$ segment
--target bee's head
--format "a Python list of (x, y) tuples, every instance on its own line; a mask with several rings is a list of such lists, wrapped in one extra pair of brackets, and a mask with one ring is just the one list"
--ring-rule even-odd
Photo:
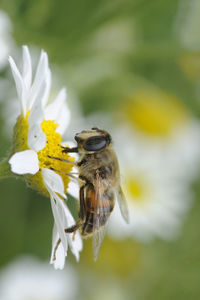
[(111, 142), (111, 137), (109, 133), (103, 130), (94, 127), (90, 130), (85, 130), (75, 135), (75, 139), (77, 143), (78, 148), (80, 152), (94, 152), (99, 151), (107, 147)]

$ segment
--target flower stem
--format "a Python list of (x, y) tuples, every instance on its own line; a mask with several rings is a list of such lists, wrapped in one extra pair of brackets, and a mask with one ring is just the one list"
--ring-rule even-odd
[(15, 175), (11, 172), (10, 167), (10, 166), (7, 159), (3, 160), (0, 163), (0, 179), (1, 179), (14, 176)]

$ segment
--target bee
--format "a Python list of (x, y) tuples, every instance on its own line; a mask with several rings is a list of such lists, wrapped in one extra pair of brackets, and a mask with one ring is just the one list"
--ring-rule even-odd
[(79, 192), (79, 218), (73, 226), (65, 229), (66, 233), (75, 233), (79, 229), (82, 236), (85, 237), (93, 236), (93, 250), (94, 260), (96, 261), (104, 237), (106, 225), (115, 205), (115, 199), (117, 198), (122, 216), (127, 223), (129, 223), (129, 216), (127, 207), (120, 183), (120, 172), (117, 158), (112, 146), (112, 140), (109, 133), (94, 126), (91, 130), (85, 130), (75, 135), (74, 139), (77, 143), (77, 146), (72, 148), (64, 147), (63, 150), (64, 153), (80, 153), (80, 160), (75, 164), (78, 169), (78, 178), (80, 187)]

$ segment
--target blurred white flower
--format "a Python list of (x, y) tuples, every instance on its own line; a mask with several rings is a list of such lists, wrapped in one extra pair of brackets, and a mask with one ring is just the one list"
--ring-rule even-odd
[[(23, 48), (23, 71), (21, 75), (13, 59), (10, 56), (9, 60), (14, 78), (21, 107), (21, 114), (17, 120), (14, 130), (14, 138), (12, 155), (9, 161), (13, 173), (25, 176), (25, 180), (29, 183), (29, 185), (45, 195), (50, 195), (52, 210), (55, 222), (53, 233), (53, 245), (51, 263), (54, 263), (55, 268), (63, 269), (69, 243), (72, 252), (78, 261), (79, 257), (79, 252), (82, 248), (82, 243), (78, 232), (73, 240), (71, 234), (65, 234), (65, 228), (72, 226), (75, 222), (63, 199), (65, 199), (69, 181), (68, 175), (72, 168), (72, 164), (52, 159), (52, 157), (58, 157), (73, 162), (73, 158), (63, 153), (61, 144), (62, 140), (61, 134), (63, 134), (69, 122), (70, 116), (70, 112), (66, 104), (66, 94), (65, 89), (62, 89), (54, 101), (47, 106), (51, 84), (51, 73), (48, 64), (48, 55), (42, 50), (33, 84), (32, 81), (32, 66), (30, 54), (28, 49), (25, 45)], [(61, 240), (56, 253), (55, 252), (57, 241)]]
[(190, 206), (191, 200), (191, 195), (188, 182), (180, 178), (169, 168), (162, 159), (154, 155), (144, 156), (142, 152), (138, 152), (133, 142), (127, 139), (122, 138), (119, 147), (116, 146), (121, 169), (121, 176), (122, 186), (128, 206), (130, 215), (130, 225), (125, 224), (120, 216), (119, 209), (117, 205), (110, 219), (109, 228), (110, 235), (120, 238), (131, 236), (142, 241), (148, 241), (155, 237), (159, 237), (168, 240), (176, 237), (180, 230), (184, 215)]
[(32, 257), (23, 257), (11, 263), (6, 267), (0, 271), (0, 299), (5, 300), (37, 300), (41, 299), (48, 300), (70, 300), (77, 299), (78, 285), (78, 280), (75, 272), (70, 265), (68, 268), (61, 273), (57, 272), (53, 269), (47, 264), (36, 259)]
[(187, 49), (194, 50), (199, 50), (200, 48), (200, 38), (199, 34), (200, 20), (200, 1), (198, 0), (179, 0), (178, 4), (178, 8), (177, 15), (175, 21), (175, 31), (176, 35), (180, 41)]
[(7, 63), (7, 57), (10, 50), (13, 45), (13, 42), (11, 36), (11, 23), (9, 18), (5, 12), (1, 10), (0, 11), (0, 71)]
[(166, 161), (166, 168), (168, 168), (181, 177), (185, 177), (189, 180), (193, 180), (197, 172), (200, 159), (200, 124), (198, 120), (194, 118), (191, 114), (181, 102), (181, 101), (174, 96), (154, 88), (152, 89), (136, 92), (130, 99), (126, 106), (125, 122), (121, 124), (119, 131), (119, 136), (123, 135), (125, 131), (130, 140), (133, 140), (138, 152), (143, 154), (141, 156), (153, 156)]

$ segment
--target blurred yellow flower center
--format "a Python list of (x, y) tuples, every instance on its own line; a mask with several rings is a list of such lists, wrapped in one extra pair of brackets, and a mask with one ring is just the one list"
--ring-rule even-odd
[[(53, 169), (61, 176), (64, 184), (65, 192), (66, 192), (70, 178), (65, 174), (69, 174), (72, 169), (72, 164), (61, 161), (55, 159), (49, 158), (49, 156), (67, 160), (74, 161), (74, 158), (70, 157), (69, 154), (63, 153), (62, 150), (63, 150), (61, 146), (62, 138), (60, 134), (56, 132), (58, 125), (54, 121), (48, 120), (43, 120), (41, 127), (46, 136), (46, 146), (41, 150), (37, 152), (39, 162), (39, 166), (40, 170), (43, 168)], [(28, 122), (28, 118), (29, 112), (28, 112), (25, 119), (21, 114), (18, 119), (15, 126), (14, 133), (14, 144), (13, 153), (29, 149), (27, 141), (28, 139), (28, 131), (29, 127)], [(25, 174), (25, 179), (30, 186), (43, 194), (48, 195), (48, 193), (43, 183), (44, 182), (40, 171), (34, 175)]]
[(137, 178), (130, 175), (129, 178), (126, 183), (125, 187), (125, 191), (127, 194), (127, 198), (131, 199), (135, 204), (142, 204), (145, 202), (146, 188), (145, 182), (141, 179), (143, 178)]
[(170, 135), (178, 128), (186, 122), (188, 118), (188, 115), (185, 108), (177, 99), (170, 95), (162, 93), (154, 93), (150, 92), (139, 92), (133, 96), (131, 100), (128, 104), (126, 108), (126, 116), (129, 122), (135, 126), (141, 131), (151, 136), (158, 137), (166, 137)]

